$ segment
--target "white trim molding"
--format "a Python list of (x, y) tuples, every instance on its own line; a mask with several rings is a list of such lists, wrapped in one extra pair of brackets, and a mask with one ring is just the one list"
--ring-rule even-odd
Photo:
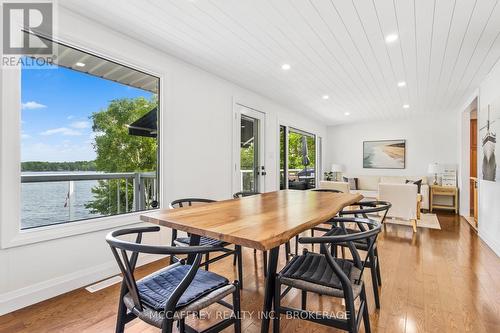
[[(119, 270), (116, 261), (110, 261), (103, 264), (92, 267), (61, 276), (35, 284), (16, 290), (10, 291), (0, 295), (0, 316), (25, 307), (71, 291), (83, 287), (119, 274)], [(139, 257), (137, 267), (151, 263), (164, 257), (163, 256), (153, 255), (144, 255)]]

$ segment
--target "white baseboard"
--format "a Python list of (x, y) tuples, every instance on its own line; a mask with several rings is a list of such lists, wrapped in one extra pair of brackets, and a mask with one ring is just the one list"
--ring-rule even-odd
[[(0, 294), (0, 316), (28, 306), (71, 291), (110, 277), (119, 273), (118, 265), (114, 260), (113, 261), (92, 267), (49, 280), (41, 282), (16, 290)], [(138, 266), (144, 265), (165, 257), (164, 256), (150, 255), (144, 255), (139, 257)]]
[(480, 230), (479, 232), (479, 236), (484, 242), (496, 255), (500, 257), (500, 242), (498, 242), (498, 240), (492, 237), (489, 237), (492, 235), (484, 233), (483, 234)]

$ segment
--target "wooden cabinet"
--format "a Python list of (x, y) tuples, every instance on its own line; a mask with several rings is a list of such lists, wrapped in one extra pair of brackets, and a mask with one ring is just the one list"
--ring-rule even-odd
[[(458, 215), (458, 188), (456, 187), (449, 186), (431, 185), (430, 198), (430, 209), (431, 213), (434, 209), (446, 209), (453, 210)], [(437, 204), (435, 200), (437, 196), (445, 196), (452, 197), (452, 205), (447, 205)]]

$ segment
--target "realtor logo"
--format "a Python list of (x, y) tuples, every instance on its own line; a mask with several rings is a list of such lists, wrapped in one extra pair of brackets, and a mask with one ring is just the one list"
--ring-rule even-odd
[(53, 55), (53, 43), (28, 32), (41, 32), (50, 39), (53, 33), (53, 3), (26, 3), (11, 2), (3, 4), (3, 54), (18, 55)]

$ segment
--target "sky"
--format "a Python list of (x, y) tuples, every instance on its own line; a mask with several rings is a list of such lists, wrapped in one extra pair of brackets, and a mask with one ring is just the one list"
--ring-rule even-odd
[(94, 160), (96, 156), (92, 146), (94, 135), (92, 129), (91, 114), (106, 108), (112, 99), (143, 97), (150, 99), (153, 93), (62, 67), (44, 69), (23, 68), (21, 83), (22, 113), (21, 117), (22, 131), (21, 136), (22, 140), (21, 157), (22, 161), (48, 161), (53, 162)]

